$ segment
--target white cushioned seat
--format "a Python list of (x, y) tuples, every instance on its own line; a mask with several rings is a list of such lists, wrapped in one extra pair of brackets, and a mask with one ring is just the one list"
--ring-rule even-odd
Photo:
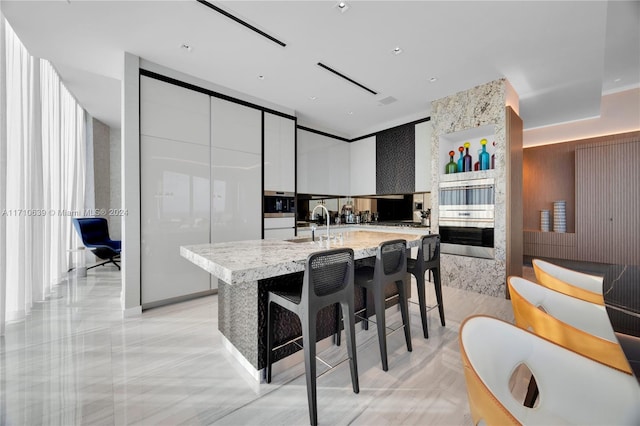
[(553, 290), (519, 277), (508, 277), (508, 284), (516, 325), (523, 328), (531, 330), (542, 337), (576, 352), (629, 374), (633, 374), (627, 360), (618, 342), (604, 306), (584, 301)]
[(583, 273), (566, 268), (538, 259), (534, 259), (532, 263), (538, 283), (559, 292), (590, 302), (604, 305), (604, 300), (602, 295), (603, 277)]
[[(528, 331), (494, 318), (483, 316), (474, 316), (464, 321), (461, 327), (459, 339), (465, 372), (470, 405), (474, 423), (505, 424), (557, 425), (562, 424), (591, 425), (640, 425), (640, 388), (635, 378), (559, 346)], [(510, 393), (509, 381), (514, 371), (520, 364), (526, 364), (535, 377), (540, 393), (538, 407), (527, 408)]]

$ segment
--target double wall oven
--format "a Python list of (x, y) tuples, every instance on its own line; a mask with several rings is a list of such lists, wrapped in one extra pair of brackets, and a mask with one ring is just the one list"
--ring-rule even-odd
[(493, 178), (483, 178), (451, 182), (441, 182), (439, 186), (439, 232), (441, 239), (441, 252), (445, 253), (475, 257), (488, 258), (494, 258), (494, 221), (495, 183)]

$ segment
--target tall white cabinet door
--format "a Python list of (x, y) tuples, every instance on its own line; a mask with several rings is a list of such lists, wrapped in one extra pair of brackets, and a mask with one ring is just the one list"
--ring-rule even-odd
[(376, 137), (374, 136), (356, 141), (349, 144), (350, 150), (350, 195), (354, 196), (361, 195), (374, 195), (376, 192)]
[(300, 130), (298, 134), (298, 147), (297, 151), (298, 171), (298, 193), (341, 195), (350, 195), (350, 144), (344, 141), (311, 132)]
[(415, 124), (415, 192), (430, 192), (432, 185), (432, 178), (431, 174), (432, 166), (431, 145), (432, 131), (433, 127), (430, 121)]
[(143, 306), (155, 302), (205, 291), (210, 289), (210, 274), (180, 256), (180, 245), (208, 243), (210, 236), (210, 170), (209, 163), (210, 147), (198, 144), (179, 142), (142, 135), (141, 140), (141, 295)]
[(262, 235), (262, 113), (258, 110), (211, 97), (211, 134), (212, 139), (211, 162), (212, 171), (211, 196), (211, 243), (257, 239), (261, 239)]
[(325, 194), (332, 194), (344, 196), (350, 194), (350, 143), (336, 139), (331, 138), (327, 138), (329, 146), (329, 164), (324, 166), (328, 168), (328, 178), (329, 186), (326, 190)]
[(295, 130), (295, 121), (290, 119), (269, 113), (264, 113), (264, 189), (271, 191), (295, 192)]
[(212, 148), (211, 156), (212, 174), (212, 207), (211, 242), (214, 243), (258, 239), (262, 238), (262, 210), (261, 165), (262, 159), (260, 155), (217, 148)]
[(262, 111), (232, 102), (212, 97), (211, 100), (211, 144), (215, 147), (258, 154), (262, 155)]
[(142, 76), (140, 80), (140, 130), (141, 134), (170, 140), (195, 143), (210, 146), (210, 127), (209, 96), (201, 93), (148, 77)]

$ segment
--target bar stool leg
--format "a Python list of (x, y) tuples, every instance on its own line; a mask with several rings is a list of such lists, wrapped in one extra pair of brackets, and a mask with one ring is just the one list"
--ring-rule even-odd
[(386, 340), (385, 302), (383, 286), (376, 286), (376, 288), (372, 289), (375, 308), (378, 338), (383, 371), (388, 371), (387, 347)]
[(369, 323), (368, 319), (371, 314), (371, 308), (374, 304), (373, 299), (373, 294), (372, 290), (363, 287), (364, 293), (365, 306), (364, 311), (364, 319), (362, 322), (362, 330), (369, 330)]
[(435, 289), (436, 296), (439, 312), (442, 327), (445, 326), (445, 319), (443, 302), (441, 282), (441, 277), (439, 268), (434, 268), (432, 271), (433, 273)]
[(355, 338), (355, 319), (354, 310), (352, 306), (346, 303), (342, 303), (342, 308), (345, 336), (347, 340), (347, 349), (350, 360), (350, 365), (352, 384), (354, 393), (359, 393), (359, 382), (357, 368), (357, 362), (355, 354), (356, 347)]
[[(335, 305), (336, 309), (336, 313), (335, 317), (336, 323), (336, 331), (334, 335), (334, 341), (337, 347), (341, 345), (341, 321), (340, 323), (341, 318), (344, 318), (344, 310), (341, 311), (341, 307), (339, 303)], [(345, 331), (346, 329), (346, 323), (345, 321), (344, 325)]]
[(317, 425), (316, 367), (316, 312), (310, 312), (303, 315), (302, 321), (303, 331), (303, 344), (305, 364), (306, 380), (308, 399), (308, 404), (310, 419), (310, 424), (313, 426)]
[(404, 332), (408, 351), (411, 352), (412, 348), (409, 315), (408, 308), (407, 285), (406, 281), (396, 281), (396, 285), (398, 289), (399, 301), (404, 328)]
[(425, 339), (428, 339), (427, 311), (426, 308), (426, 285), (424, 276), (424, 272), (416, 275), (416, 280), (418, 296), (419, 305), (422, 323), (423, 333)]

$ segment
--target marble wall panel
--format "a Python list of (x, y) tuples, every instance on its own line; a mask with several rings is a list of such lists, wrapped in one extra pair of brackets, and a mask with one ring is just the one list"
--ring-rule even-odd
[[(122, 209), (121, 186), (121, 134), (120, 129), (110, 128), (110, 208), (117, 209)], [(110, 234), (112, 239), (119, 240), (121, 239), (121, 228), (122, 216), (112, 216), (110, 219)]]
[[(106, 211), (110, 208), (110, 138), (110, 128), (105, 124), (94, 118), (92, 119), (93, 134), (93, 155), (94, 185), (95, 203), (94, 207)], [(108, 220), (108, 216), (104, 215)]]
[(506, 80), (499, 79), (432, 102), (432, 118), (433, 130), (431, 143), (432, 151), (432, 179), (435, 189), (431, 192), (432, 216), (431, 228), (433, 233), (438, 233), (439, 204), (437, 188), (444, 165), (439, 164), (440, 136), (488, 125), (493, 125), (495, 129), (495, 169), (493, 173), (495, 180), (495, 209), (494, 240), (495, 257), (491, 260), (459, 256), (443, 255), (443, 284), (494, 296), (504, 296), (506, 265), (506, 220), (507, 208), (506, 163), (507, 159), (506, 140)]
[(471, 291), (486, 295), (497, 297), (505, 297), (506, 287), (506, 262), (492, 259), (485, 259), (453, 255), (441, 254), (441, 277), (442, 283), (448, 286)]

